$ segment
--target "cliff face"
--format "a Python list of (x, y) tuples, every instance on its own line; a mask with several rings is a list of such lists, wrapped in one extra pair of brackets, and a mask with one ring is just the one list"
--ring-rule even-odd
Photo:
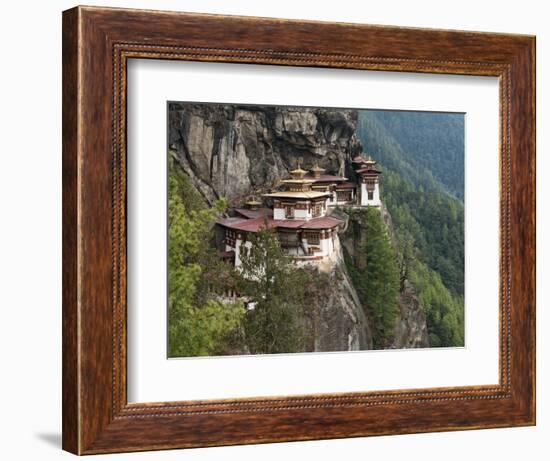
[(372, 333), (365, 313), (352, 282), (347, 272), (343, 259), (339, 257), (335, 266), (325, 287), (312, 295), (313, 313), (312, 325), (314, 333), (313, 351), (337, 351), (368, 350), (373, 348)]
[(239, 199), (258, 189), (274, 185), (281, 179), (287, 176), (290, 169), (295, 168), (299, 157), (303, 159), (303, 166), (312, 166), (315, 162), (330, 171), (345, 173), (345, 160), (361, 151), (361, 145), (355, 134), (357, 123), (357, 111), (351, 110), (305, 108), (294, 109), (290, 107), (212, 105), (171, 103), (169, 122), (169, 147), (177, 152), (179, 161), (191, 178), (197, 188), (209, 203), (222, 195), (230, 201)]
[(416, 296), (414, 288), (408, 280), (404, 280), (400, 295), (399, 304), (399, 313), (394, 332), (394, 339), (391, 348), (399, 349), (404, 348), (424, 348), (429, 347), (429, 338), (427, 328), (425, 312), (420, 305)]
[[(429, 337), (427, 327), (426, 315), (419, 303), (413, 286), (408, 279), (402, 280), (399, 301), (399, 311), (394, 333), (394, 339), (391, 348), (424, 348), (429, 347)], [(382, 217), (387, 228), (392, 242), (395, 246), (396, 236), (391, 215), (384, 204), (381, 209)]]

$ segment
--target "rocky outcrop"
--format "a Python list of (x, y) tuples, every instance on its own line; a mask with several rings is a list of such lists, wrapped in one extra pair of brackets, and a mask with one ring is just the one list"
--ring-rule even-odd
[(344, 173), (347, 159), (361, 151), (361, 145), (355, 134), (357, 122), (357, 111), (352, 110), (241, 105), (169, 103), (169, 147), (175, 152), (180, 163), (197, 188), (210, 204), (221, 196), (235, 202), (247, 195), (276, 185), (280, 179), (288, 176), (288, 171), (296, 167), (298, 158), (302, 158), (302, 166), (309, 167), (316, 163), (330, 171)]
[(408, 348), (422, 348), (429, 347), (429, 339), (426, 322), (426, 316), (424, 311), (420, 305), (416, 296), (414, 288), (408, 280), (404, 280), (400, 295), (399, 304), (399, 313), (395, 328), (394, 338), (391, 347), (395, 349)]
[(339, 249), (337, 250), (338, 258), (327, 280), (322, 280), (327, 283), (316, 292), (312, 294), (312, 329), (314, 333), (313, 352), (331, 351), (369, 350), (373, 348), (373, 339), (368, 320), (347, 270)]
[[(417, 298), (416, 293), (412, 284), (408, 279), (404, 278), (401, 282), (398, 317), (395, 328), (394, 338), (391, 347), (396, 349), (403, 348), (425, 348), (429, 347), (429, 337), (427, 327), (426, 315)], [(383, 203), (381, 209), (381, 214), (388, 231), (391, 240), (394, 246), (396, 246), (397, 239), (391, 215)]]

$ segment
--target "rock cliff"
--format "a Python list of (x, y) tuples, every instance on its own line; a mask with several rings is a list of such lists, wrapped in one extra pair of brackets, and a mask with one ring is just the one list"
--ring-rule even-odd
[(213, 104), (193, 104), (171, 103), (169, 109), (169, 147), (177, 152), (180, 163), (193, 181), (196, 187), (210, 204), (221, 195), (232, 201), (263, 188), (276, 185), (279, 180), (287, 176), (289, 170), (296, 167), (298, 158), (302, 158), (304, 167), (312, 166), (315, 162), (329, 171), (344, 173), (347, 159), (361, 151), (361, 145), (355, 133), (357, 122), (357, 111), (351, 110), (283, 107), (269, 106), (237, 106)]
[[(391, 347), (396, 349), (403, 348), (424, 348), (429, 347), (429, 337), (428, 333), (425, 313), (418, 301), (414, 287), (408, 279), (404, 279), (401, 284), (401, 288), (399, 302), (399, 313), (395, 328), (394, 339)], [(384, 205), (381, 208), (381, 214), (389, 233), (391, 241), (396, 245), (396, 236), (391, 215)]]

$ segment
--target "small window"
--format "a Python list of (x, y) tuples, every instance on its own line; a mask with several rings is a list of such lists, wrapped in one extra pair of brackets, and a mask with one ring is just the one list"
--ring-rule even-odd
[(285, 205), (285, 217), (286, 219), (290, 219), (294, 218), (294, 207), (292, 206), (287, 205), (286, 207)]
[(307, 239), (308, 245), (319, 245), (320, 241), (320, 234), (317, 232), (312, 232), (307, 234)]
[(322, 212), (322, 204), (318, 203), (320, 204), (315, 204), (313, 207), (313, 217), (317, 217), (321, 216)]
[(368, 191), (368, 198), (369, 200), (373, 200), (373, 191)]

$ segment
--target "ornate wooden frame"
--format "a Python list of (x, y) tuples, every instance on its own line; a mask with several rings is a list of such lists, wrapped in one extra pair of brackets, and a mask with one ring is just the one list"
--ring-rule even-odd
[[(82, 454), (283, 441), (530, 425), (535, 424), (535, 37), (527, 36), (345, 24), (86, 7), (79, 7), (63, 12), (63, 449)], [(126, 63), (132, 58), (207, 61), (495, 76), (500, 78), (501, 235), (500, 320), (500, 383), (495, 386), (461, 387), (321, 395), (142, 404), (126, 403), (126, 268), (125, 213)]]

